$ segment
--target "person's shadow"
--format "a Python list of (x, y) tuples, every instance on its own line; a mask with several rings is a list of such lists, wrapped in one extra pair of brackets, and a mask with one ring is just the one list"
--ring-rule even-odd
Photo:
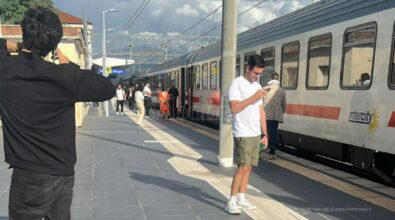
[(210, 195), (202, 190), (202, 189), (194, 186), (183, 183), (178, 181), (172, 180), (166, 178), (138, 173), (134, 172), (129, 172), (130, 178), (145, 184), (149, 184), (158, 186), (184, 195), (195, 199), (200, 201), (206, 204), (209, 204), (218, 208), (222, 210), (224, 208), (220, 206), (217, 203), (224, 204), (226, 201)]

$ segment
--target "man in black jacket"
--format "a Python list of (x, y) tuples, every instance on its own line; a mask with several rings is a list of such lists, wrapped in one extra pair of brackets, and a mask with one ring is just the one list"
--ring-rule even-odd
[(170, 96), (170, 114), (171, 118), (177, 118), (178, 111), (177, 108), (177, 101), (179, 94), (178, 89), (176, 88), (174, 83), (172, 83), (170, 88), (168, 92)]
[[(76, 162), (75, 129), (75, 114), (74, 103), (79, 102), (95, 102), (108, 100), (114, 96), (115, 88), (109, 80), (89, 70), (81, 70), (77, 65), (70, 63), (57, 47), (63, 35), (62, 25), (57, 15), (48, 9), (42, 8), (28, 10), (21, 24), (23, 35), (23, 48), (17, 56), (9, 56), (8, 52), (15, 50), (15, 44), (0, 38), (0, 113), (3, 120), (3, 127), (5, 160), (13, 170), (10, 190), (9, 205), (9, 220), (37, 220), (46, 219), (69, 220), (74, 181), (74, 166)], [(56, 48), (60, 65), (45, 61), (43, 57)]]

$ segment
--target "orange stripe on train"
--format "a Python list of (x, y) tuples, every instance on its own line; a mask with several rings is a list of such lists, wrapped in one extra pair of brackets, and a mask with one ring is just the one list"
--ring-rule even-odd
[(286, 112), (287, 114), (304, 116), (309, 117), (323, 118), (325, 119), (338, 120), (339, 118), (340, 113), (341, 109), (340, 107), (318, 106), (314, 105), (291, 104), (287, 104)]

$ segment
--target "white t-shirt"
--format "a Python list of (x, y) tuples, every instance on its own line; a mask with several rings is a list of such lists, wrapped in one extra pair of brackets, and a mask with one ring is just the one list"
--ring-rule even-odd
[(147, 86), (146, 85), (143, 89), (144, 96), (151, 97), (151, 89)]
[[(261, 98), (248, 106), (238, 113), (233, 115), (232, 131), (235, 137), (253, 137), (261, 135), (260, 114), (260, 106), (263, 105)], [(250, 83), (244, 76), (240, 76), (233, 80), (229, 89), (229, 101), (233, 101), (236, 100), (241, 102), (247, 99), (256, 93), (257, 90), (261, 89), (261, 85), (257, 82)]]
[(140, 91), (136, 91), (135, 94), (135, 101), (136, 103), (139, 102), (143, 101), (144, 99), (143, 93)]
[(125, 95), (125, 91), (122, 89), (116, 89), (116, 96), (117, 100), (124, 100)]

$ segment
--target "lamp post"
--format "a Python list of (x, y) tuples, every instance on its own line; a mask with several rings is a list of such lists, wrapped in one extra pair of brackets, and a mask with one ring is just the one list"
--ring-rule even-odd
[[(106, 78), (108, 76), (106, 70), (106, 37), (105, 20), (105, 13), (108, 12), (118, 12), (121, 10), (115, 9), (108, 9), (103, 11), (102, 20), (103, 18), (103, 25), (102, 42), (102, 62), (103, 74)], [(104, 103), (105, 113), (106, 117), (109, 117), (109, 106), (108, 101), (105, 101)]]
[[(132, 61), (132, 44), (129, 44), (129, 59), (131, 63)], [(134, 71), (134, 61), (132, 64), (133, 68), (133, 73)]]
[[(132, 59), (133, 59), (132, 56), (132, 44), (129, 44), (129, 58), (132, 63)], [(133, 61), (132, 66), (133, 69), (132, 70), (134, 74), (134, 63), (136, 62)]]
[[(129, 58), (132, 62), (132, 46), (134, 45), (130, 44), (129, 45)], [(134, 63), (136, 62), (133, 62), (132, 65), (133, 70), (132, 70), (134, 74)]]
[(166, 45), (164, 45), (165, 49), (165, 61), (169, 60), (168, 59), (168, 51), (167, 50), (168, 46)]

